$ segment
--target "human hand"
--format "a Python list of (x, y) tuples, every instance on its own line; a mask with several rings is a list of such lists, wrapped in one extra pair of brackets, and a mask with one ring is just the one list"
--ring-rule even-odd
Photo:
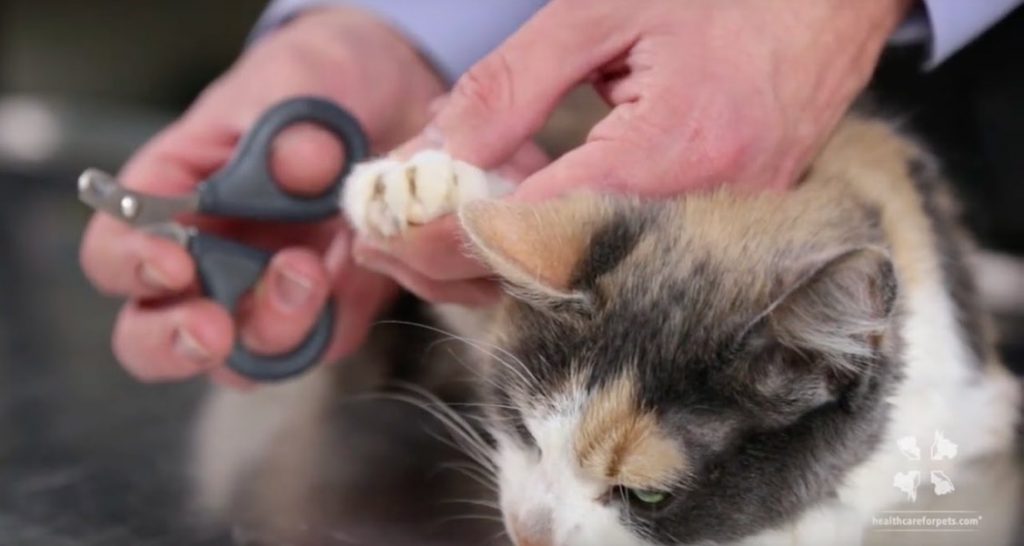
[[(445, 149), (457, 158), (486, 168), (500, 163), (541, 127), (566, 92), (581, 82), (591, 82), (613, 110), (592, 129), (585, 143), (523, 181), (513, 199), (544, 199), (579, 187), (657, 197), (726, 184), (742, 190), (781, 190), (793, 184), (869, 80), (885, 42), (909, 8), (911, 0), (752, 0), (637, 3), (629, 0), (553, 0), (513, 36), (459, 80), (447, 104), (432, 122), (432, 132), (443, 136)], [(456, 292), (470, 279), (486, 272), (463, 253), (456, 221), (448, 218), (409, 232), (405, 238), (382, 247), (365, 242), (356, 243), (357, 257), (366, 265), (400, 279), (417, 279), (405, 286), (425, 297)]]
[[(238, 335), (252, 351), (270, 354), (286, 352), (305, 339), (326, 299), (333, 298), (338, 306), (336, 332), (324, 358), (333, 360), (359, 347), (378, 311), (389, 303), (398, 290), (391, 280), (359, 267), (351, 262), (351, 233), (340, 219), (304, 226), (201, 220), (201, 227), (278, 251), (237, 321), (227, 311), (198, 293), (193, 261), (185, 250), (171, 242), (152, 237), (99, 213), (88, 225), (81, 247), (81, 264), (92, 283), (102, 292), (127, 298), (115, 324), (112, 343), (117, 358), (132, 375), (147, 381), (183, 379), (205, 373), (222, 382), (240, 386), (247, 383), (223, 365)], [(145, 145), (123, 168), (119, 180), (128, 187), (157, 194), (171, 195), (192, 192), (197, 184), (228, 161), (241, 135), (273, 104), (295, 95), (314, 95), (336, 100), (359, 119), (376, 149), (388, 150), (420, 129), (428, 117), (428, 105), (442, 90), (441, 83), (412, 47), (386, 25), (356, 10), (327, 8), (303, 15), (250, 48), (225, 75), (210, 86), (184, 116)], [(275, 143), (270, 165), (278, 181), (295, 194), (316, 194), (325, 189), (343, 165), (343, 148), (330, 133), (311, 125), (298, 125), (283, 132)]]

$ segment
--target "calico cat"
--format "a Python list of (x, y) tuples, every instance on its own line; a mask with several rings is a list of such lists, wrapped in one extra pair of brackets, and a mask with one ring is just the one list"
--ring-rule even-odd
[[(1020, 507), (1019, 459), (1015, 447), (1020, 400), (1020, 385), (999, 363), (964, 257), (968, 243), (957, 225), (954, 205), (931, 157), (884, 122), (850, 115), (794, 188), (786, 193), (737, 194), (724, 189), (659, 201), (583, 193), (537, 204), (490, 199), (508, 191), (509, 185), (439, 152), (422, 152), (409, 160), (381, 159), (359, 166), (347, 183), (343, 206), (356, 229), (377, 237), (400, 236), (406, 228), (457, 211), (469, 248), (506, 286), (508, 295), (497, 308), (482, 311), (440, 306), (436, 310), (446, 327), (487, 349), (469, 352), (470, 366), (484, 371), (478, 391), (488, 410), (489, 455), (499, 484), (499, 504), (508, 534), (517, 546), (623, 546), (697, 544), (1013, 544)], [(893, 525), (892, 517), (965, 515), (980, 516), (980, 525), (943, 532), (908, 532)]]

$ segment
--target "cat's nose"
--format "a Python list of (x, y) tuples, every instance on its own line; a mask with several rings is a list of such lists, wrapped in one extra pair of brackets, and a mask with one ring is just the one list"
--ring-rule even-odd
[(513, 532), (513, 535), (516, 546), (554, 546), (549, 537), (539, 538), (540, 537), (523, 536)]
[(510, 534), (516, 546), (553, 546), (554, 542), (552, 537), (550, 516), (545, 515), (541, 516), (537, 517), (513, 518), (510, 522)]

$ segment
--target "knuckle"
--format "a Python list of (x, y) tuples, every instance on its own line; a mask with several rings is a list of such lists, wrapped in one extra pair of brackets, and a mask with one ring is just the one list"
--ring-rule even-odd
[(736, 134), (728, 136), (723, 136), (708, 143), (707, 154), (708, 167), (712, 172), (716, 172), (723, 177), (730, 178), (737, 176), (744, 170), (752, 155), (753, 141), (740, 134)]
[(489, 55), (475, 65), (459, 79), (453, 90), (453, 99), (464, 101), (478, 108), (488, 111), (499, 111), (509, 107), (514, 103), (513, 80), (512, 71), (507, 54), (499, 50)]

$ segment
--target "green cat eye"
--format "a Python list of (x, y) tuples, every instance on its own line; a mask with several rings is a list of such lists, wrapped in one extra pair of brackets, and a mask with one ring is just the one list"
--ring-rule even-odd
[(660, 491), (644, 490), (631, 490), (631, 495), (637, 500), (645, 504), (652, 505), (660, 504), (668, 498), (668, 494)]

